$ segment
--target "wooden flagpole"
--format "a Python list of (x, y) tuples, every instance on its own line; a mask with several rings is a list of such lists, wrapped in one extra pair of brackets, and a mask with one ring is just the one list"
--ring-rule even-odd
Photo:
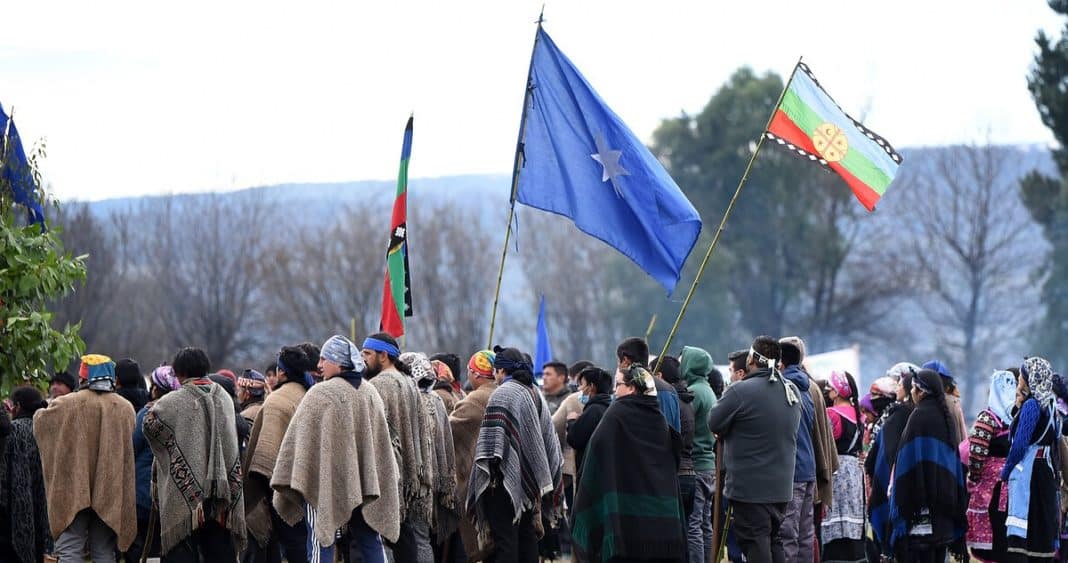
[(766, 139), (766, 134), (783, 99), (790, 86), (802, 59), (800, 57), (798, 62), (774, 106), (764, 130), (761, 134), (740, 180), (701, 263), (696, 276), (688, 292), (681, 309), (668, 335), (661, 353), (658, 357), (657, 364), (654, 369), (654, 373), (659, 370), (662, 359), (669, 351), (670, 347), (685, 314), (691, 302), (708, 263), (725, 229), (727, 221), (735, 206), (740, 193), (747, 181), (755, 161)]
[(512, 231), (520, 170), (525, 162), (524, 145), (526, 120), (531, 98), (533, 87), (531, 80), (534, 58), (543, 21), (544, 5), (537, 21), (537, 28), (528, 72), (516, 150), (513, 169), (508, 220), (492, 308), (487, 348), (492, 348), (495, 329), (495, 324), (505, 263)]

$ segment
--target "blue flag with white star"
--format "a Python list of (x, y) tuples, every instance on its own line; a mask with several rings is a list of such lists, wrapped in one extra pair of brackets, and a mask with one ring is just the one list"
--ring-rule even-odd
[(702, 224), (699, 214), (661, 164), (605, 103), (543, 29), (539, 29), (533, 56), (528, 87), (531, 93), (525, 112), (524, 136), (520, 146), (522, 161), (516, 195), (519, 203), (568, 217), (580, 230), (603, 241), (628, 257), (670, 292), (678, 282), (683, 265), (697, 240)]

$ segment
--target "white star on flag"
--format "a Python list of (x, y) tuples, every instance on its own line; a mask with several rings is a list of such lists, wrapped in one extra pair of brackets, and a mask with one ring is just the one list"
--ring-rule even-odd
[(598, 131), (595, 135), (595, 142), (597, 153), (590, 155), (592, 159), (601, 164), (603, 168), (602, 182), (610, 181), (618, 197), (623, 198), (622, 191), (617, 183), (616, 178), (620, 176), (627, 176), (630, 174), (620, 165), (621, 150), (610, 150), (602, 134)]

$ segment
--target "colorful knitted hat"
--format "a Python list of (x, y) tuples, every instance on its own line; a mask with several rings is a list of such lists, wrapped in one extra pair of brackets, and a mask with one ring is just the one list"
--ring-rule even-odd
[(485, 377), (492, 377), (493, 373), (493, 365), (495, 361), (495, 354), (489, 350), (481, 350), (472, 355), (468, 363), (468, 369), (469, 373)]
[(116, 378), (115, 369), (115, 363), (108, 356), (96, 354), (88, 354), (81, 357), (81, 364), (79, 370), (79, 374), (82, 379), (88, 381), (88, 385), (90, 389), (98, 391), (114, 391)]

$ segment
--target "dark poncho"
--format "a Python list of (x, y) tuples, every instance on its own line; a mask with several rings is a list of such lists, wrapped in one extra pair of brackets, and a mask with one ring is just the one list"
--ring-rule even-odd
[(578, 561), (606, 561), (616, 558), (681, 560), (686, 552), (686, 541), (683, 535), (684, 518), (679, 497), (677, 470), (680, 448), (677, 433), (673, 435), (660, 411), (656, 396), (630, 395), (618, 399), (609, 407), (593, 435), (585, 452), (574, 512), (573, 543)]
[(890, 506), (888, 492), (893, 465), (896, 460), (899, 441), (914, 407), (911, 403), (905, 402), (892, 405), (880, 430), (876, 435), (871, 449), (865, 461), (865, 469), (871, 480), (871, 494), (869, 500), (870, 519), (876, 541), (884, 554), (890, 554)]
[(966, 530), (966, 516), (967, 498), (964, 469), (960, 459), (953, 422), (936, 397), (922, 399), (911, 414), (900, 441), (894, 469), (894, 481), (890, 500), (891, 540), (894, 550), (900, 553), (919, 547), (929, 548), (950, 546), (963, 538)]
[[(50, 534), (45, 497), (44, 477), (39, 453), (32, 429), (32, 418), (17, 418), (12, 424), (12, 432), (0, 457), (0, 522), (6, 528), (0, 531), (0, 542), (8, 542), (21, 562), (28, 563), (41, 561), (47, 547), (50, 547)], [(0, 417), (7, 417), (1, 413)]]

